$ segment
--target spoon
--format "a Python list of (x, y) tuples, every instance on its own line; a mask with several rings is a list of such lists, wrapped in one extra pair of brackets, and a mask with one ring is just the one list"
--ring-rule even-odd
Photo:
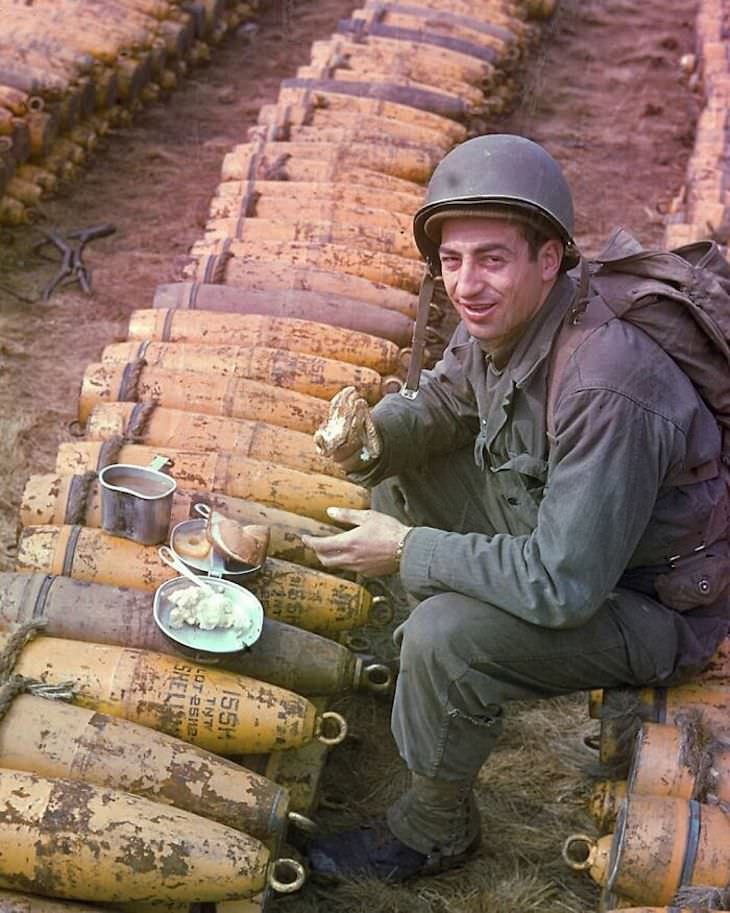
[(168, 546), (162, 546), (157, 550), (162, 562), (177, 571), (207, 593), (215, 595), (215, 592), (211, 586), (203, 581), (200, 577), (192, 572), (183, 562), (179, 561), (172, 551)]

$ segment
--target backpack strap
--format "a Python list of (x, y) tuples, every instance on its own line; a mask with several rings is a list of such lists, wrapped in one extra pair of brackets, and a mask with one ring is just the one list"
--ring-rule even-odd
[(546, 407), (546, 425), (548, 436), (555, 437), (554, 415), (560, 383), (566, 366), (569, 360), (585, 339), (596, 329), (616, 316), (600, 295), (595, 294), (590, 285), (590, 269), (584, 257), (580, 262), (580, 280), (574, 298), (552, 347), (548, 372)]

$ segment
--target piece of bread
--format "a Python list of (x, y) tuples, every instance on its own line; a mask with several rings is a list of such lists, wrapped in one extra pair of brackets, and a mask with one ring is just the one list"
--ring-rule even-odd
[(205, 530), (201, 529), (200, 531), (183, 532), (176, 534), (174, 545), (175, 550), (180, 556), (198, 559), (203, 559), (207, 557), (210, 551), (211, 545), (207, 538)]
[(211, 544), (229, 558), (244, 564), (258, 566), (264, 563), (268, 551), (270, 536), (270, 528), (263, 525), (244, 525), (235, 520), (228, 518), (216, 511), (212, 511), (206, 531), (206, 536)]

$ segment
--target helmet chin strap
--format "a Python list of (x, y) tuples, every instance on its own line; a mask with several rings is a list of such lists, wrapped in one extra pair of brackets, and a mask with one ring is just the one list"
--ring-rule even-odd
[(418, 394), (421, 374), (426, 344), (426, 332), (430, 307), (432, 300), (435, 282), (432, 264), (429, 264), (420, 285), (417, 307), (416, 318), (414, 325), (411, 348), (411, 354), (405, 382), (400, 391), (400, 395), (410, 400), (414, 400)]

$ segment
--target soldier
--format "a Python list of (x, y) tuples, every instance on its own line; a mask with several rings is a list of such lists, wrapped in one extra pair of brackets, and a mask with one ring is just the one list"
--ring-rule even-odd
[[(388, 395), (371, 411), (350, 408), (353, 434), (328, 448), (354, 481), (371, 486), (373, 511), (333, 510), (332, 517), (353, 528), (335, 536), (307, 539), (325, 566), (375, 576), (397, 573), (416, 607), (394, 635), (400, 650), (400, 668), (392, 714), (392, 733), (413, 781), (383, 820), (312, 843), (309, 853), (313, 872), (328, 876), (372, 875), (395, 882), (462, 864), (480, 845), (480, 822), (473, 796), (474, 780), (498, 740), (504, 701), (554, 696), (585, 689), (672, 683), (691, 677), (709, 658), (730, 627), (727, 470), (721, 461), (721, 437), (717, 421), (686, 375), (653, 339), (626, 321), (595, 314), (584, 271), (583, 284), (567, 273), (580, 259), (574, 240), (571, 192), (557, 163), (538, 145), (520, 136), (487, 134), (452, 149), (436, 169), (414, 223), (415, 239), (432, 272), (440, 275), (460, 322), (440, 362), (424, 375), (416, 398)], [(697, 577), (698, 563), (710, 583), (685, 612), (672, 608), (658, 595)], [(327, 450), (326, 427), (318, 441)]]

